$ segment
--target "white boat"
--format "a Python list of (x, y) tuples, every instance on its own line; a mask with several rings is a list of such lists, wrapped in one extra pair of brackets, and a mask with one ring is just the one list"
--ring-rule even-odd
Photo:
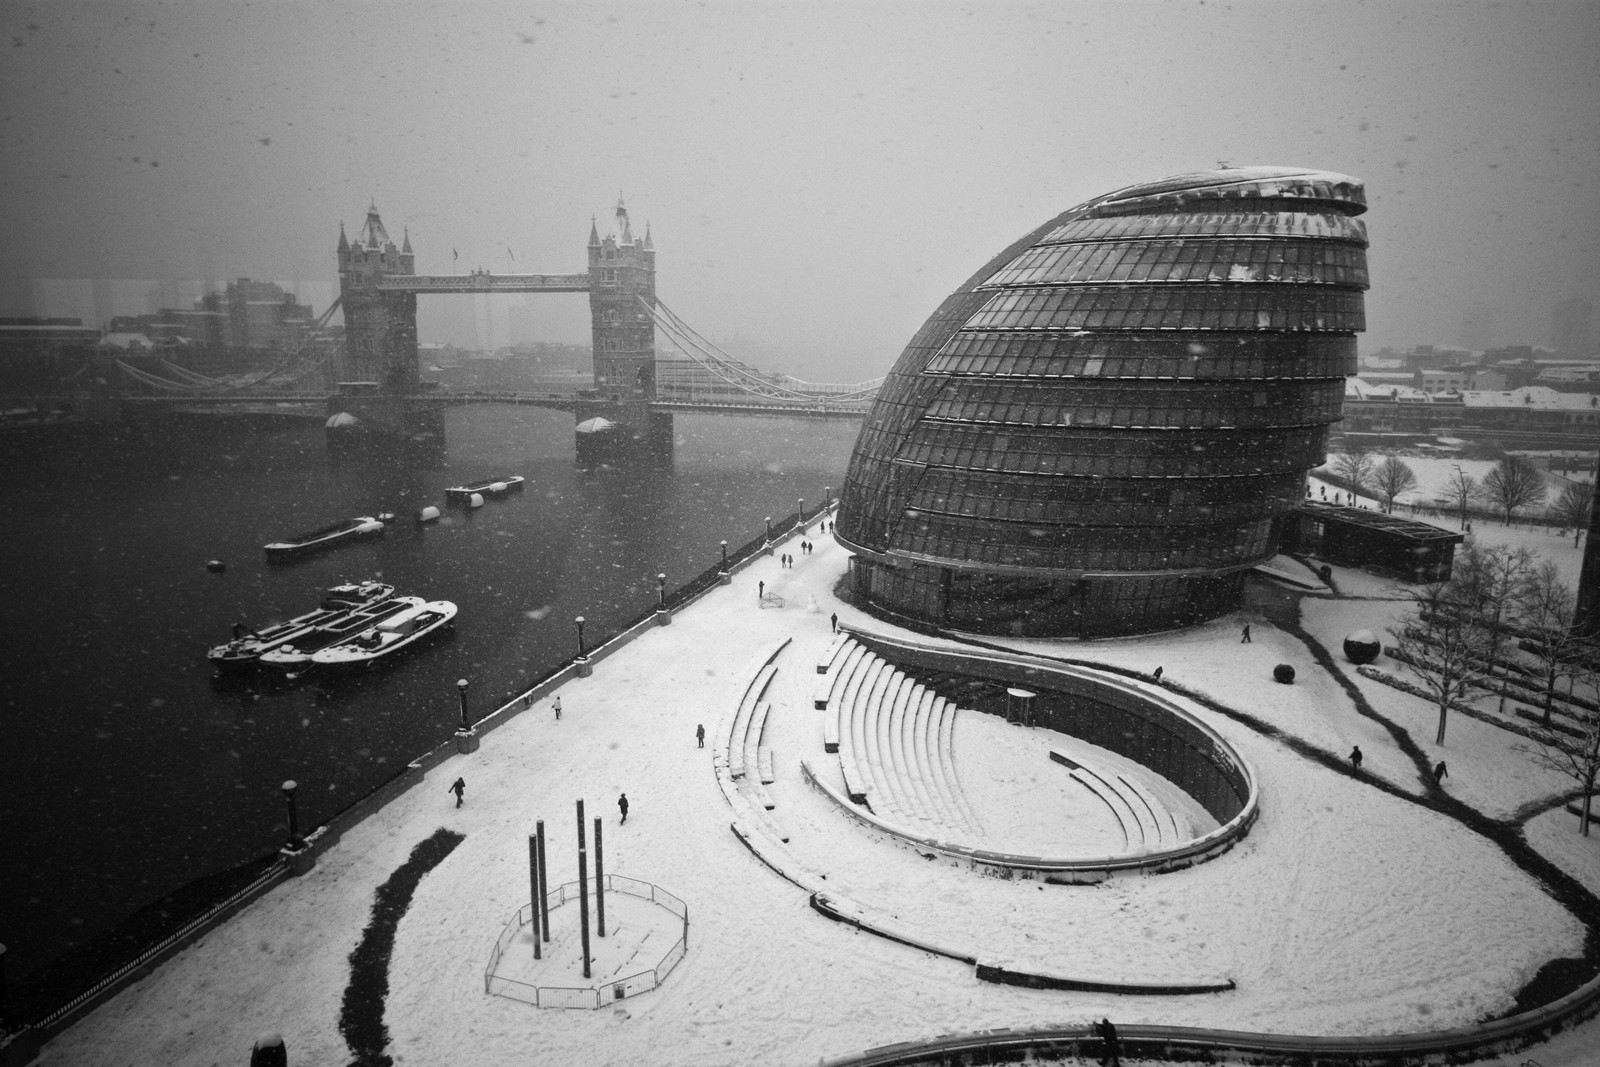
[(264, 548), (269, 561), (284, 560), (319, 550), (344, 541), (383, 534), (386, 525), (376, 517), (361, 516), (340, 521), (307, 533), (266, 544)]
[(208, 650), (207, 657), (217, 668), (236, 669), (256, 666), (264, 655), (307, 636), (322, 626), (330, 625), (360, 609), (384, 600), (393, 594), (394, 586), (377, 581), (369, 580), (330, 587), (325, 593), (319, 608), (281, 623), (255, 630), (240, 623), (235, 623), (233, 640)]
[(282, 644), (260, 656), (260, 665), (294, 672), (309, 668), (316, 652), (359, 635), (383, 620), (414, 610), (424, 604), (423, 598), (412, 596), (398, 596), (376, 602), (315, 627), (290, 643)]
[(460, 500), (468, 500), (474, 494), (485, 496), (498, 496), (513, 490), (521, 490), (526, 480), (521, 476), (512, 475), (502, 478), (486, 480), (445, 488), (446, 497)]
[(398, 654), (449, 627), (458, 612), (455, 603), (440, 600), (428, 602), (385, 619), (350, 640), (321, 649), (312, 656), (312, 664), (324, 668), (344, 668), (369, 667)]

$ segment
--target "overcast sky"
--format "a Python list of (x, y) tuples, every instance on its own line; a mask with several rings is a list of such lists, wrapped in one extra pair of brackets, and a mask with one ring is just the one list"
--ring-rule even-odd
[[(1600, 306), (1600, 3), (1244, 2), (490, 4), (471, 2), (6, 2), (0, 9), (7, 53), (0, 67), (0, 314), (95, 315), (91, 278), (119, 313), (192, 300), (193, 281), (254, 277), (290, 284), (321, 313), (336, 292), (335, 247), (341, 220), (353, 235), (374, 200), (396, 241), (408, 227), (421, 273), (582, 270), (591, 214), (606, 226), (620, 191), (637, 225), (652, 224), (661, 299), (705, 336), (747, 344), (754, 361), (825, 381), (880, 375), (938, 301), (997, 250), (1062, 209), (1123, 185), (1227, 163), (1307, 166), (1350, 174), (1368, 185), (1372, 280), (1363, 348), (1462, 342), (1465, 316), (1491, 309), (1493, 343), (1548, 343), (1554, 302), (1576, 296)], [(481, 297), (422, 297), (422, 340), (504, 344), (509, 306), (541, 337), (586, 343), (589, 317), (582, 296)]]

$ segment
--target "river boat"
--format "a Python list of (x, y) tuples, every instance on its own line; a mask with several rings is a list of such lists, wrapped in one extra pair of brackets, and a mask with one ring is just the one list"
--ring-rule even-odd
[(318, 668), (340, 669), (369, 668), (394, 657), (448, 628), (457, 614), (457, 607), (453, 602), (439, 600), (428, 602), (379, 622), (351, 640), (324, 648), (313, 655), (312, 661)]
[(269, 561), (277, 561), (299, 557), (343, 542), (382, 534), (386, 525), (376, 517), (362, 516), (343, 520), (315, 530), (279, 541), (266, 544), (264, 548)]
[(498, 496), (524, 487), (525, 477), (514, 475), (502, 478), (485, 480), (446, 488), (445, 493), (448, 498), (464, 501), (470, 499), (473, 494), (479, 494), (485, 496)]
[(291, 643), (286, 643), (260, 656), (260, 666), (296, 673), (311, 667), (314, 654), (321, 649), (349, 640), (384, 620), (420, 607), (424, 602), (422, 598), (413, 596), (398, 596), (384, 599), (343, 615), (311, 629)]
[(375, 581), (368, 581), (342, 583), (325, 591), (319, 608), (286, 621), (256, 631), (239, 623), (235, 624), (234, 639), (209, 649), (206, 656), (218, 668), (227, 670), (256, 667), (263, 655), (312, 633), (319, 627), (332, 624), (357, 610), (389, 598), (394, 593), (394, 586)]

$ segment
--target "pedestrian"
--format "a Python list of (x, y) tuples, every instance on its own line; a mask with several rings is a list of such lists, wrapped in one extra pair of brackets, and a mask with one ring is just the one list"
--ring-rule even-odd
[(558, 722), (562, 716), (562, 707), (560, 695), (556, 695), (553, 702), (554, 717)]
[(702, 749), (704, 746), (704, 739), (705, 733), (703, 724), (699, 724), (696, 729), (697, 747)]
[(463, 777), (458, 777), (452, 785), (448, 787), (447, 792), (453, 792), (456, 797), (456, 808), (461, 807), (464, 801), (464, 794), (466, 786)]
[(1152, 676), (1155, 681), (1159, 682), (1163, 673), (1163, 667), (1158, 665), (1155, 669)]
[(1361, 769), (1363, 755), (1358, 745), (1354, 746), (1348, 757), (1352, 765), (1353, 769), (1358, 773)]
[(1101, 1037), (1103, 1044), (1103, 1050), (1101, 1062), (1104, 1067), (1117, 1067), (1120, 1063), (1120, 1054), (1119, 1039), (1115, 1028), (1108, 1018), (1103, 1018), (1094, 1028), (1097, 1034)]
[(1444, 777), (1448, 777), (1448, 770), (1444, 761), (1439, 761), (1433, 769), (1433, 777), (1436, 784), (1439, 785)]
[(762, 581), (758, 581), (758, 600), (764, 597), (764, 580)]
[(628, 813), (629, 803), (625, 793), (619, 796), (617, 803), (621, 814), (620, 824), (625, 824)]
[(834, 634), (838, 634), (838, 618), (837, 613), (832, 613), (830, 617), (831, 627)]
[(1241, 643), (1252, 643), (1250, 625), (1248, 622), (1243, 625), (1241, 639)]

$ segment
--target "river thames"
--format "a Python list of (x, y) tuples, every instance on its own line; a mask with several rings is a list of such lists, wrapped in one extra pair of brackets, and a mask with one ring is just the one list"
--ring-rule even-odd
[[(763, 517), (785, 515), (840, 486), (859, 423), (678, 415), (672, 471), (575, 470), (571, 415), (531, 408), (476, 406), (449, 410), (444, 469), (328, 459), (319, 422), (265, 428), (234, 419), (175, 420), (141, 429), (40, 441), (0, 440), (0, 485), (12, 519), (0, 637), (5, 704), (0, 833), (6, 871), (0, 896), (7, 975), (14, 981), (183, 885), (272, 851), (288, 828), (280, 783), (297, 780), (301, 830), (316, 826), (396, 773), (409, 760), (449, 737), (457, 722), (456, 679), (467, 678), (472, 714), (483, 715), (576, 651), (575, 616), (585, 615), (589, 636), (606, 633), (654, 603), (660, 572), (670, 591), (719, 560), (721, 539), (736, 547), (763, 531)], [(378, 576), (401, 592), (459, 605), (454, 634), (429, 643), (391, 666), (352, 678), (311, 678), (294, 688), (218, 684), (203, 653), (228, 638), (235, 620), (258, 626), (310, 611), (327, 585)], [(338, 548), (290, 565), (267, 564), (261, 545), (338, 519), (387, 511), (399, 515), (382, 538)], [(469, 511), (445, 502), (445, 486), (514, 473), (527, 478), (526, 488)], [(429, 503), (445, 512), (438, 523), (417, 525), (412, 516)]]

